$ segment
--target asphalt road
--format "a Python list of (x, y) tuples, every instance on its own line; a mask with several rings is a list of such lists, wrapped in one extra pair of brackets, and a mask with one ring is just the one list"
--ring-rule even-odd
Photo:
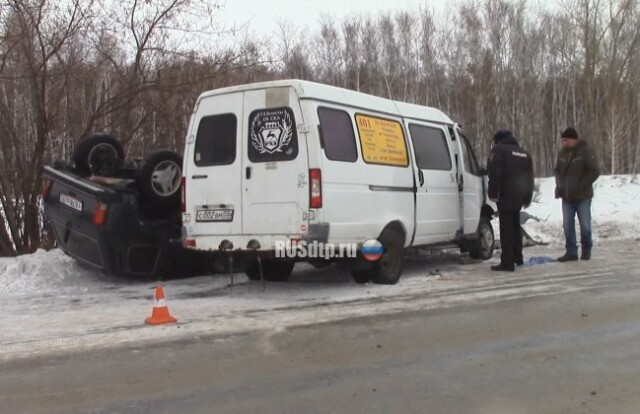
[[(611, 246), (606, 262), (595, 257), (592, 264), (555, 264), (556, 275), (520, 280), (504, 277), (489, 289), (513, 290), (513, 295), (502, 295), (495, 301), (468, 302), (440, 308), (373, 315), (330, 323), (271, 331), (207, 337), (145, 347), (112, 349), (4, 362), (0, 372), (0, 412), (197, 413), (635, 413), (640, 411), (640, 284), (639, 260), (628, 253), (637, 250), (637, 241), (634, 246)], [(540, 286), (540, 294), (532, 293), (531, 285)], [(526, 284), (527, 295), (517, 294)], [(584, 270), (568, 272), (579, 265)]]

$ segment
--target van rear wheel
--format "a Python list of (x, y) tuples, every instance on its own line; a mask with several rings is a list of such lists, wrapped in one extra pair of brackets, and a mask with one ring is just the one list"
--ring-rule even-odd
[(353, 269), (351, 270), (351, 274), (353, 281), (357, 284), (364, 284), (370, 282), (371, 278), (370, 271), (366, 270), (357, 269)]
[(400, 232), (392, 228), (386, 228), (378, 239), (383, 248), (383, 254), (378, 260), (374, 262), (370, 271), (370, 275), (372, 283), (391, 285), (397, 283), (401, 275), (403, 264), (404, 237)]
[[(262, 259), (262, 272), (265, 281), (286, 281), (291, 274), (295, 265), (295, 261), (291, 260), (284, 260)], [(245, 266), (245, 273), (250, 280), (257, 281), (261, 280), (259, 267), (257, 259), (253, 259)]]
[(481, 217), (477, 231), (478, 235), (478, 239), (474, 241), (473, 247), (469, 252), (471, 258), (476, 259), (488, 260), (492, 257), (495, 244), (494, 232), (490, 220), (486, 217)]

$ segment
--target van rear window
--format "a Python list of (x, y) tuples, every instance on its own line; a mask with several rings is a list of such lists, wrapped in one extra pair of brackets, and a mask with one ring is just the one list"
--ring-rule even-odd
[(323, 143), (326, 157), (330, 160), (336, 161), (355, 162), (358, 158), (355, 136), (351, 118), (347, 112), (323, 107), (318, 109), (318, 113), (320, 124)]
[(194, 159), (195, 165), (200, 166), (228, 165), (234, 163), (236, 156), (237, 134), (237, 117), (233, 114), (221, 114), (202, 118), (198, 127), (196, 139)]
[(273, 108), (253, 111), (249, 117), (249, 132), (248, 157), (253, 162), (268, 162), (287, 161), (295, 159), (298, 154), (298, 146), (297, 133), (294, 115), (292, 109), (287, 107)]

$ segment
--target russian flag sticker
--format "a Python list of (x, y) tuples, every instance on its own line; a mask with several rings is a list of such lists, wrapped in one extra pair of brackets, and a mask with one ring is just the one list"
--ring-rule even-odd
[(367, 241), (363, 243), (361, 250), (363, 256), (366, 260), (373, 261), (379, 260), (383, 253), (383, 248), (381, 244), (378, 240), (372, 239)]

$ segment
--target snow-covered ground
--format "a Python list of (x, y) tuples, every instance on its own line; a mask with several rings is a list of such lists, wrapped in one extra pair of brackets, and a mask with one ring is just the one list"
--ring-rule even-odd
[[(235, 274), (232, 289), (229, 275), (211, 275), (179, 280), (163, 281), (171, 313), (178, 318), (179, 324), (149, 327), (143, 321), (151, 312), (156, 281), (113, 278), (83, 267), (57, 249), (49, 252), (42, 251), (16, 258), (0, 258), (0, 301), (3, 305), (0, 315), (0, 359), (87, 348), (210, 335), (224, 335), (251, 329), (263, 330), (268, 339), (269, 332), (297, 325), (322, 322), (382, 312), (449, 306), (463, 300), (473, 300), (514, 294), (509, 287), (496, 292), (491, 286), (512, 276), (487, 272), (488, 263), (475, 262), (454, 252), (439, 254), (424, 252), (408, 256), (401, 281), (396, 286), (357, 285), (351, 281), (348, 270), (335, 266), (317, 270), (306, 264), (297, 264), (289, 283), (268, 283), (265, 290), (259, 282), (249, 282), (245, 275)], [(625, 239), (636, 245), (640, 232), (640, 178), (631, 176), (603, 176), (596, 183), (592, 212), (596, 246), (606, 240)], [(540, 179), (538, 193), (527, 212), (541, 221), (529, 220), (524, 227), (533, 238), (550, 244), (543, 249), (536, 247), (525, 251), (525, 258), (534, 253), (554, 257), (563, 253), (560, 200), (553, 199), (553, 179)], [(548, 288), (538, 285), (535, 278), (522, 284), (518, 294), (543, 291)], [(561, 274), (566, 278), (567, 270), (545, 267), (545, 275), (550, 278)], [(526, 267), (515, 272), (524, 277), (539, 276), (541, 271)], [(591, 264), (579, 262), (573, 267), (578, 273), (599, 262), (593, 260)], [(491, 262), (499, 261), (495, 253)]]
[[(594, 197), (592, 203), (592, 224), (594, 241), (613, 239), (632, 239), (640, 236), (640, 176), (623, 175), (601, 176), (594, 185)], [(525, 224), (526, 231), (534, 238), (554, 244), (563, 245), (564, 241), (562, 222), (561, 201), (554, 198), (555, 183), (552, 177), (536, 180), (538, 185), (538, 192), (533, 202), (526, 212), (539, 218), (541, 222), (529, 221)]]

